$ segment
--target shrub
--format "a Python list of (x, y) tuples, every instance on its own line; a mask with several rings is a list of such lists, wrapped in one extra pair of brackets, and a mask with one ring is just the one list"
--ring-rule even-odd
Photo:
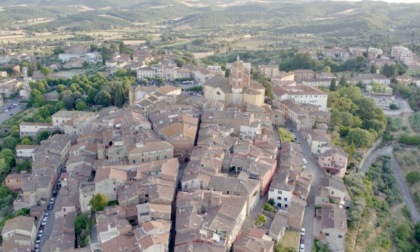
[(264, 210), (267, 211), (272, 212), (276, 212), (276, 210), (271, 204), (267, 203), (264, 205)]
[(420, 181), (420, 173), (417, 171), (413, 171), (409, 172), (406, 176), (406, 181), (411, 185), (412, 185)]
[(393, 110), (397, 110), (398, 109), (398, 105), (393, 103), (391, 104), (390, 105), (390, 109)]
[(255, 225), (259, 226), (260, 225), (265, 224), (267, 221), (267, 217), (263, 214), (260, 213), (258, 216), (256, 222), (255, 220)]
[(418, 135), (412, 135), (404, 134), (400, 136), (399, 143), (405, 144), (407, 145), (416, 146), (420, 145), (420, 136)]

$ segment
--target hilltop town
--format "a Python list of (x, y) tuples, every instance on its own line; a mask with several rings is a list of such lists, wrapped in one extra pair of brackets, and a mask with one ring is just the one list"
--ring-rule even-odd
[[(248, 10), (268, 5), (263, 1), (226, 1), (215, 3), (208, 1), (177, 1), (184, 9), (168, 0), (135, 4), (133, 10), (114, 8), (96, 3), (67, 5), (53, 2), (45, 11), (39, 9), (42, 4), (16, 6), (0, 2), (0, 12), (11, 18), (16, 8), (21, 18), (0, 25), (0, 68), (0, 246), (2, 252), (182, 252), (205, 251), (219, 252), (392, 251), (417, 252), (420, 245), (420, 158), (420, 102), (420, 40), (407, 23), (411, 16), (399, 19), (396, 25), (374, 33), (370, 20), (359, 21), (362, 28), (348, 27), (338, 17), (353, 24), (366, 8), (382, 7), (381, 3), (337, 3), (337, 10), (327, 5), (325, 13), (315, 14), (313, 21), (305, 16), (308, 10), (304, 8), (297, 21), (286, 15), (281, 20), (285, 27), (270, 27), (267, 23), (281, 23), (277, 13)], [(389, 17), (393, 17), (406, 7), (390, 5)], [(24, 19), (28, 7), (38, 19)], [(139, 8), (144, 18), (130, 15)], [(313, 8), (330, 4), (306, 3)], [(288, 8), (305, 6), (300, 2)], [(83, 11), (86, 19), (77, 21)], [(120, 4), (127, 8), (132, 6), (129, 2)]]

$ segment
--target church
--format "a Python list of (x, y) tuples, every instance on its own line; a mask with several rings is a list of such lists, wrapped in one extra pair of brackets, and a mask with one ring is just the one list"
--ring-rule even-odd
[(265, 92), (265, 88), (258, 82), (251, 80), (250, 76), (247, 72), (243, 62), (238, 56), (236, 61), (232, 64), (230, 77), (215, 77), (205, 82), (203, 90), (205, 98), (210, 101), (223, 101), (227, 105), (231, 104), (240, 105), (250, 104), (252, 105), (261, 106), (264, 104)]

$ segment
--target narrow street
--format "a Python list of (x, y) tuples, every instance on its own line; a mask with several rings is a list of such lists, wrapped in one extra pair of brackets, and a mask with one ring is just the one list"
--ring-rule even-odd
[(314, 227), (315, 205), (315, 196), (316, 192), (319, 188), (321, 178), (325, 175), (319, 166), (315, 158), (311, 155), (310, 146), (300, 133), (293, 129), (291, 125), (287, 124), (290, 129), (292, 129), (297, 139), (296, 143), (300, 143), (302, 153), (304, 157), (307, 161), (306, 168), (303, 173), (307, 175), (312, 177), (312, 182), (310, 192), (307, 199), (307, 204), (304, 215), (303, 226), (305, 229), (305, 235), (304, 239), (305, 243), (305, 251), (312, 251), (314, 236)]

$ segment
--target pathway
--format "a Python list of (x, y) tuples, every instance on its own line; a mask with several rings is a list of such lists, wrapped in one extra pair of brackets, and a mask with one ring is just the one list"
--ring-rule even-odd
[(420, 221), (420, 216), (419, 212), (416, 207), (408, 187), (406, 183), (400, 167), (397, 162), (393, 153), (393, 146), (387, 146), (382, 148), (375, 150), (366, 160), (360, 172), (365, 174), (377, 158), (384, 156), (391, 156), (391, 162), (395, 176), (399, 186), (400, 191), (405, 202), (409, 210), (410, 210), (413, 222), (416, 223)]

